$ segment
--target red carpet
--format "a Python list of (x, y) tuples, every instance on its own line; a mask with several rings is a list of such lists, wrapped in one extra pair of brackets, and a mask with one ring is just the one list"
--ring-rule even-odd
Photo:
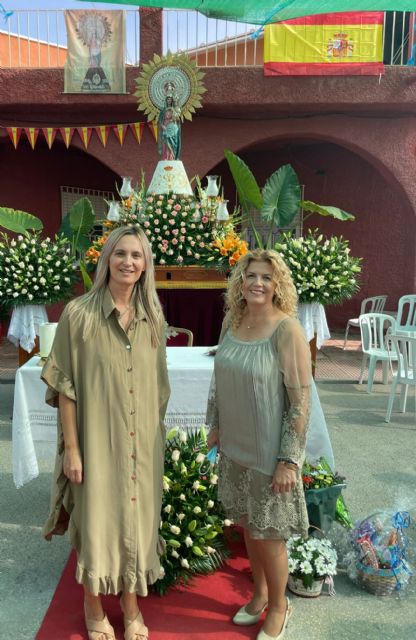
[[(141, 598), (139, 603), (146, 623), (150, 631), (150, 640), (207, 640), (207, 638), (226, 640), (254, 639), (259, 629), (258, 625), (250, 627), (238, 627), (232, 624), (231, 617), (240, 606), (249, 599), (251, 592), (251, 585), (248, 562), (243, 544), (233, 545), (232, 557), (228, 559), (223, 568), (212, 575), (197, 577), (187, 587), (170, 591), (164, 598), (151, 593), (147, 598)], [(72, 553), (65, 568), (41, 627), (36, 636), (36, 640), (87, 640), (82, 611), (83, 602), (82, 587), (75, 582), (75, 554)], [(119, 640), (123, 640), (123, 625), (117, 597), (112, 596), (103, 597), (104, 607)]]

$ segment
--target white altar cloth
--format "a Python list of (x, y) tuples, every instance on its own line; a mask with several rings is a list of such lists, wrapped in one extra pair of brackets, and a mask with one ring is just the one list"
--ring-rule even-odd
[(12, 314), (7, 336), (8, 340), (18, 347), (20, 347), (29, 353), (34, 349), (36, 336), (39, 335), (39, 325), (48, 322), (47, 314), (44, 305), (22, 305), (14, 308)]
[[(39, 463), (45, 461), (51, 469), (55, 454), (57, 431), (57, 411), (44, 402), (46, 386), (40, 379), (41, 368), (38, 357), (34, 357), (16, 371), (14, 399), (12, 440), (13, 450), (13, 476), (16, 487), (20, 487), (39, 475)], [(214, 358), (207, 355), (209, 347), (167, 347), (167, 362), (171, 393), (165, 422), (168, 429), (175, 426), (191, 429), (204, 424), (208, 394), (213, 370)], [(307, 459), (313, 461), (324, 455), (332, 467), (334, 464), (333, 453), (315, 384), (313, 384), (311, 421), (307, 441)]]
[(320, 349), (323, 343), (331, 337), (327, 323), (324, 305), (317, 303), (311, 303), (309, 304), (303, 303), (298, 304), (298, 318), (303, 327), (308, 341), (311, 341), (316, 333), (316, 340), (317, 348)]

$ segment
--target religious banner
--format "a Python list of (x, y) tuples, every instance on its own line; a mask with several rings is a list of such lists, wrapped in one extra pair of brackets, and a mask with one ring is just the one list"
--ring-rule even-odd
[(126, 93), (124, 57), (125, 53), (125, 30), (124, 13), (120, 10), (111, 11), (95, 10), (84, 11), (80, 10), (65, 11), (68, 50), (65, 68), (64, 93)]
[(336, 13), (308, 16), (266, 26), (264, 36), (264, 76), (300, 75), (378, 75), (384, 72), (383, 59), (383, 12)]

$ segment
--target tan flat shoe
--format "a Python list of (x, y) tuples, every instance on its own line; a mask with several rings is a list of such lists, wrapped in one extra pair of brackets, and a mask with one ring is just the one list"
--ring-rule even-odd
[(104, 619), (100, 621), (92, 619), (88, 619), (85, 615), (85, 624), (87, 629), (88, 635), (89, 640), (116, 640), (115, 634), (114, 630), (105, 614)]
[(148, 638), (149, 634), (148, 628), (144, 624), (143, 619), (140, 611), (134, 620), (124, 619), (125, 630), (124, 635), (124, 640), (138, 640), (138, 636), (145, 639)]

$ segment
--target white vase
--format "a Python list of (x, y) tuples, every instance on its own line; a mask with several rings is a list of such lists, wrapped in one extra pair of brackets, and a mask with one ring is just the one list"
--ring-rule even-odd
[(304, 597), (312, 598), (320, 596), (322, 588), (324, 581), (324, 577), (318, 580), (314, 580), (311, 587), (305, 587), (303, 583), (302, 579), (296, 577), (289, 573), (288, 582), (288, 589), (293, 593), (299, 596)]

